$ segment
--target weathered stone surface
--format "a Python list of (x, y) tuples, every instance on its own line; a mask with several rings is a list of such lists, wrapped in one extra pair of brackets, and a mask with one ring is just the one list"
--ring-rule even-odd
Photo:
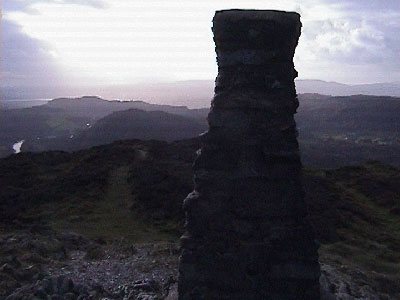
[(296, 126), (293, 116), (298, 106), (294, 81), (297, 74), (292, 63), (301, 28), (300, 17), (297, 13), (274, 11), (230, 10), (216, 12), (213, 22), (213, 28), (219, 72), (216, 81), (215, 94), (208, 119), (209, 130), (203, 137), (203, 145), (194, 164), (195, 190), (183, 201), (186, 214), (186, 234), (181, 238), (183, 252), (180, 259), (179, 300), (219, 300), (228, 299), (281, 300), (320, 299), (319, 284), (320, 270), (314, 235), (307, 219), (307, 212), (301, 180), (301, 165), (298, 147)]

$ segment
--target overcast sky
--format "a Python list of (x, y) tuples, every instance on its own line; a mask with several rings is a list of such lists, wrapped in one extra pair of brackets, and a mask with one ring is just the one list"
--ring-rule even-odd
[(282, 0), (200, 0), (50, 0), (2, 0), (1, 64), (2, 86), (86, 85), (111, 85), (163, 80), (173, 81), (178, 80), (215, 79), (217, 71), (211, 29), (211, 23), (215, 10), (233, 8), (275, 9), (295, 11), (301, 13), (303, 26), (302, 33), (295, 57), (295, 63), (300, 79), (317, 79), (347, 83), (363, 83), (400, 81), (400, 0), (300, 0), (296, 1)]

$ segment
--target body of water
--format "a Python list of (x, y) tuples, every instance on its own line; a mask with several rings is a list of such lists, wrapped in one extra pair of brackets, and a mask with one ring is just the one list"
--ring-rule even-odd
[(4, 100), (4, 98), (1, 102), (1, 108), (4, 109), (16, 109), (25, 108), (42, 105), (47, 103), (52, 99), (22, 99)]
[(22, 140), (17, 142), (13, 145), (14, 154), (15, 153), (20, 153), (21, 151), (22, 144), (24, 143), (24, 140)]

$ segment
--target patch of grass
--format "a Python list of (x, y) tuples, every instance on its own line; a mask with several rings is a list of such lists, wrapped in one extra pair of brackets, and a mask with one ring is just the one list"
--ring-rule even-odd
[(98, 260), (103, 258), (104, 256), (104, 252), (102, 248), (100, 247), (93, 247), (88, 250), (85, 256), (86, 259), (91, 260)]
[(161, 230), (153, 224), (134, 214), (129, 208), (131, 201), (132, 194), (127, 180), (129, 168), (124, 166), (111, 171), (110, 174), (105, 194), (98, 194), (98, 199), (94, 201), (93, 198), (87, 200), (83, 199), (77, 199), (71, 202), (59, 202), (47, 203), (39, 209), (43, 211), (52, 212), (50, 218), (50, 223), (53, 228), (59, 231), (71, 231), (79, 233), (94, 239), (101, 238), (109, 241), (122, 238), (128, 243), (136, 243), (160, 241), (164, 241), (177, 238), (172, 236), (170, 232)]
[(365, 247), (353, 246), (346, 242), (339, 242), (331, 244), (322, 245), (320, 249), (320, 261), (333, 265), (347, 265), (351, 270), (362, 269), (372, 272), (383, 273), (381, 274), (399, 276), (400, 265), (400, 261), (397, 259), (393, 262), (394, 256), (384, 257), (377, 255), (378, 249), (369, 248), (366, 244), (367, 251)]
[(71, 133), (75, 131), (80, 130), (84, 128), (81, 123), (82, 123), (82, 121), (79, 123), (74, 120), (71, 119), (67, 116), (61, 115), (63, 116), (50, 117), (47, 121), (46, 123), (52, 130), (59, 131), (63, 132), (68, 131)]
[[(396, 193), (392, 192), (398, 187), (394, 179), (399, 177), (399, 170), (376, 162), (371, 162), (362, 166), (342, 168), (337, 170), (327, 171), (326, 179), (332, 182), (345, 198), (347, 203), (351, 203), (351, 207), (358, 207), (358, 210), (342, 210), (349, 222), (349, 226), (336, 229), (341, 238), (338, 242), (322, 244), (319, 252), (321, 262), (340, 268), (346, 265), (354, 281), (360, 280), (369, 283), (373, 289), (383, 292), (387, 292), (387, 282), (399, 286), (400, 280), (400, 216), (392, 213), (391, 208), (388, 201), (380, 201), (384, 198), (396, 197)], [(391, 293), (395, 294), (399, 292), (397, 288)], [(359, 270), (358, 274), (352, 270)], [(387, 183), (387, 189), (383, 188)], [(393, 181), (386, 180), (388, 178)]]
[(309, 168), (304, 169), (303, 172), (314, 176), (324, 177), (325, 175), (325, 170), (323, 169), (317, 168), (313, 168), (307, 167)]

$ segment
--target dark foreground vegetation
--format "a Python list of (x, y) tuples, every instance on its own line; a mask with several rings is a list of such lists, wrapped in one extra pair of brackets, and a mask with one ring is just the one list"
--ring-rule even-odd
[[(50, 295), (55, 299), (155, 299), (174, 299), (179, 251), (178, 240), (183, 228), (182, 200), (193, 189), (191, 165), (200, 143), (196, 138), (172, 143), (157, 141), (122, 141), (72, 153), (56, 151), (39, 153), (21, 153), (0, 160), (0, 299), (20, 299), (25, 295), (27, 299), (46, 299)], [(376, 161), (372, 161), (361, 165), (331, 169), (306, 168), (304, 181), (310, 215), (320, 246), (319, 254), (322, 271), (321, 283), (326, 293), (335, 294), (338, 299), (400, 299), (400, 169)]]

